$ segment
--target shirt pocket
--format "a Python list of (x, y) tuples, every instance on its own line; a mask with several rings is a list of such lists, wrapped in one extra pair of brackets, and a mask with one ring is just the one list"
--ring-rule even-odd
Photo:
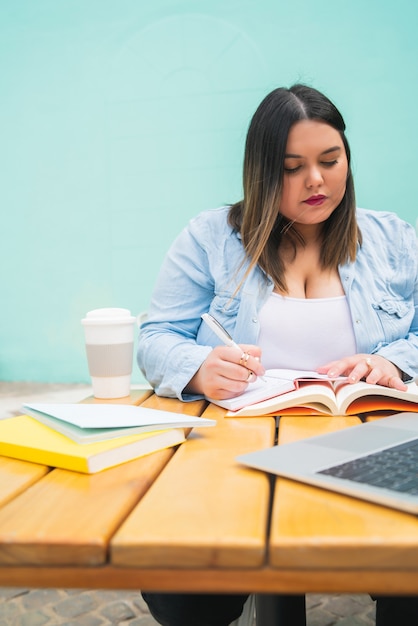
[(407, 335), (413, 315), (413, 304), (404, 300), (390, 299), (386, 299), (378, 303), (372, 305), (375, 311), (383, 331), (384, 341), (391, 342), (401, 338)]
[[(208, 312), (210, 314), (226, 329), (229, 334), (233, 337), (236, 323), (237, 315), (239, 309), (240, 301), (227, 294), (222, 295), (216, 295), (210, 304)], [(214, 347), (222, 344), (221, 340), (214, 333), (205, 323), (201, 323), (196, 339), (196, 342), (201, 345), (206, 345)]]
[(216, 295), (213, 300), (211, 304), (209, 312), (221, 322), (221, 318), (225, 320), (232, 319), (236, 318), (239, 310), (240, 304), (240, 298), (234, 297), (231, 295), (224, 294), (222, 295)]

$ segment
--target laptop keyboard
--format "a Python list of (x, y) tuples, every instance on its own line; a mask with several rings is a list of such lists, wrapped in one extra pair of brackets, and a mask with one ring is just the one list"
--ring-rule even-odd
[(413, 495), (418, 495), (418, 440), (413, 440), (345, 463), (323, 470), (317, 473), (332, 476), (356, 482), (369, 484), (375, 486)]

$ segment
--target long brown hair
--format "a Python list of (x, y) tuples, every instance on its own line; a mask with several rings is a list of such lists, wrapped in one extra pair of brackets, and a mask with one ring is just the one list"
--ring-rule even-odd
[(281, 291), (286, 292), (287, 288), (284, 276), (284, 266), (277, 249), (284, 237), (296, 248), (297, 244), (305, 244), (292, 222), (279, 213), (282, 192), (284, 171), (284, 160), (289, 131), (296, 122), (307, 119), (317, 120), (330, 125), (339, 132), (347, 155), (348, 171), (345, 194), (339, 205), (323, 224), (320, 261), (323, 268), (337, 268), (340, 264), (355, 260), (357, 244), (361, 242), (361, 234), (357, 226), (354, 185), (350, 164), (350, 149), (345, 134), (345, 122), (335, 105), (322, 93), (308, 86), (297, 84), (288, 89), (278, 88), (266, 96), (257, 109), (251, 121), (246, 140), (243, 175), (244, 198), (230, 208), (229, 222), (241, 235), (244, 248), (250, 262), (246, 276), (257, 263), (270, 276)]

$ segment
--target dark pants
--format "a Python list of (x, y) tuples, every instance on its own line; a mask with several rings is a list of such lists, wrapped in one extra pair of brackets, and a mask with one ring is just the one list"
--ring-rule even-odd
[[(143, 593), (144, 598), (148, 605), (152, 616), (163, 626), (227, 626), (241, 615), (243, 606), (249, 595), (211, 594), (165, 594)], [(277, 618), (276, 624), (287, 624), (293, 626), (306, 626), (305, 596), (265, 595), (261, 603), (257, 603), (257, 613), (261, 623), (269, 624), (269, 615), (274, 614)]]
[(152, 615), (163, 626), (227, 626), (241, 615), (247, 595), (188, 594), (173, 594), (141, 593)]
[[(163, 626), (227, 626), (241, 615), (247, 595), (213, 594), (172, 594), (142, 593), (153, 617)], [(414, 596), (378, 596), (376, 607), (376, 626), (418, 626), (418, 598)], [(277, 626), (303, 626), (305, 622), (305, 596), (298, 596), (273, 595), (265, 597), (267, 601), (262, 603), (261, 610), (267, 612), (271, 610), (278, 616)]]
[(418, 625), (418, 596), (373, 596), (376, 601), (376, 626), (413, 626)]

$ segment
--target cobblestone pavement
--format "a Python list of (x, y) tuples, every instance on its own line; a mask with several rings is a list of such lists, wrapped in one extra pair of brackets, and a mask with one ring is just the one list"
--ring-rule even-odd
[[(139, 592), (125, 591), (78, 590), (58, 589), (27, 589), (26, 588), (0, 588), (0, 626), (104, 626), (108, 625), (131, 626), (156, 626), (157, 622), (151, 617)], [(329, 595), (307, 594), (307, 626), (374, 626), (375, 604), (368, 595)], [(86, 385), (72, 385), (29, 383), (12, 383), (0, 382), (0, 419), (19, 414), (22, 402), (49, 401), (77, 402), (91, 393), (91, 388)]]
[[(51, 589), (40, 589), (0, 588), (0, 626), (103, 626), (108, 625), (131, 626), (157, 626), (157, 622), (151, 617), (139, 592), (125, 591), (106, 591)], [(367, 595), (332, 595), (332, 596), (307, 594), (307, 626), (372, 626), (374, 622), (374, 604)]]

